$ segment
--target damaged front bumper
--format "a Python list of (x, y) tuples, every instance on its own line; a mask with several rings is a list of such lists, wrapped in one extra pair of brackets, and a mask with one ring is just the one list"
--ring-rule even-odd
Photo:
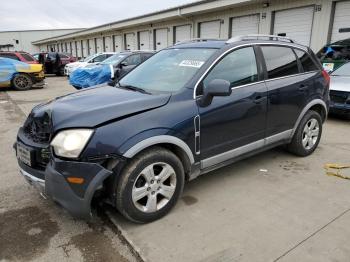
[[(62, 206), (71, 214), (75, 217), (85, 219), (91, 218), (91, 202), (94, 195), (97, 190), (102, 188), (104, 180), (113, 173), (96, 163), (82, 162), (66, 161), (55, 158), (49, 162), (44, 170), (35, 169), (18, 160), (20, 168), (20, 172), (27, 181), (41, 192), (44, 197), (47, 197), (58, 203)], [(68, 177), (82, 178), (84, 182), (80, 184), (73, 184), (68, 182)]]

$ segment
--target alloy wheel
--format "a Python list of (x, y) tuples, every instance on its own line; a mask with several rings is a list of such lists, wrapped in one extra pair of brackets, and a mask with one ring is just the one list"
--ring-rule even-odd
[(27, 88), (27, 87), (30, 83), (29, 79), (26, 76), (20, 75), (16, 77), (15, 76), (14, 82), (15, 86), (20, 89), (24, 89)]
[(156, 212), (164, 207), (171, 199), (175, 192), (176, 188), (176, 175), (174, 169), (168, 164), (163, 162), (154, 163), (149, 165), (140, 172), (134, 183), (132, 190), (132, 200), (136, 208), (143, 212), (148, 213)]
[(307, 150), (309, 150), (313, 148), (317, 142), (319, 135), (320, 130), (318, 121), (314, 118), (311, 118), (306, 124), (303, 130), (302, 137), (302, 141), (303, 147)]

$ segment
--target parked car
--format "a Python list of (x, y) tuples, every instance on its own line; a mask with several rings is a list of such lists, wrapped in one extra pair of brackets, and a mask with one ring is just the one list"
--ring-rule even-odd
[(17, 90), (23, 91), (35, 87), (39, 88), (44, 86), (44, 78), (45, 78), (43, 70), (43, 66), (40, 64), (28, 64), (17, 60), (6, 58), (0, 57), (0, 87), (11, 87)]
[(0, 57), (8, 58), (23, 62), (29, 64), (38, 64), (38, 62), (33, 56), (26, 52), (20, 51), (21, 52), (15, 51), (0, 51)]
[(350, 61), (349, 63), (344, 64), (330, 74), (330, 113), (344, 116), (350, 119)]
[(87, 88), (93, 86), (109, 82), (119, 78), (134, 68), (134, 67), (148, 59), (155, 52), (137, 51), (131, 52), (129, 51), (116, 54), (108, 58), (102, 62), (96, 65), (88, 65), (82, 68), (78, 68), (71, 74), (70, 79), (70, 84), (77, 89)]
[(32, 183), (42, 188), (47, 196), (55, 200), (77, 217), (90, 218), (90, 205), (92, 197), (99, 192), (129, 220), (142, 223), (158, 219), (168, 213), (181, 195), (185, 181), (193, 179), (200, 175), (276, 146), (285, 145), (289, 151), (299, 156), (307, 156), (313, 153), (321, 139), (322, 125), (326, 118), (329, 106), (329, 77), (314, 54), (309, 48), (276, 36), (271, 40), (258, 36), (254, 39), (247, 37), (234, 38), (227, 41), (215, 40), (184, 42), (160, 51), (125, 75), (114, 87), (106, 85), (99, 88), (92, 88), (59, 98), (34, 108), (23, 126), (19, 130), (16, 143), (17, 155), (21, 174)]
[(329, 73), (335, 70), (345, 63), (347, 63), (350, 59), (350, 39), (346, 39), (338, 41), (325, 46), (317, 53), (317, 57), (320, 59), (324, 69)]
[(71, 63), (76, 61), (76, 58), (67, 53), (49, 52), (48, 53), (42, 52), (43, 53), (39, 53), (32, 55), (40, 62), (38, 63), (44, 64), (45, 73), (48, 74), (55, 74), (59, 76), (65, 75), (64, 74), (64, 69), (66, 64)]
[(113, 55), (117, 54), (114, 52), (104, 52), (106, 53), (102, 53), (94, 54), (76, 62), (66, 64), (64, 70), (64, 74), (67, 76), (69, 76), (72, 72), (78, 68), (82, 68), (88, 65), (90, 65), (97, 64), (102, 62)]

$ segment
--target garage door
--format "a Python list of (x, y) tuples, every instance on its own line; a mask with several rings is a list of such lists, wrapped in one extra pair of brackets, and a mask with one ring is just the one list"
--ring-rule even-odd
[(114, 52), (118, 52), (122, 51), (122, 36), (120, 35), (116, 35), (114, 36), (113, 37), (114, 48), (113, 50)]
[(104, 51), (107, 52), (111, 52), (113, 47), (112, 42), (112, 38), (111, 36), (107, 36), (105, 37), (104, 38)]
[(286, 36), (292, 39), (301, 44), (305, 45), (309, 45), (310, 43), (312, 27), (314, 11), (314, 6), (299, 8), (284, 10), (275, 12), (274, 25), (274, 34), (282, 36)]
[(83, 40), (83, 47), (82, 54), (83, 52), (83, 57), (87, 57), (88, 55), (88, 46), (87, 41), (89, 40)]
[(199, 26), (199, 37), (201, 38), (205, 38), (209, 39), (214, 38), (220, 38), (220, 34), (221, 24), (219, 20), (215, 20), (217, 21), (204, 22), (200, 23)]
[(77, 57), (80, 57), (78, 58), (82, 57), (81, 49), (82, 51), (81, 45), (81, 41), (76, 41), (77, 49)]
[(125, 35), (125, 49), (128, 50), (135, 50), (135, 40), (134, 33), (128, 33), (126, 34)]
[(96, 38), (96, 48), (97, 48), (96, 52), (99, 53), (103, 52), (103, 39), (101, 38)]
[(253, 15), (243, 16), (239, 17), (235, 17), (231, 19), (231, 36), (245, 35), (252, 34), (258, 34), (259, 32), (259, 24), (260, 18), (259, 14), (255, 14)]
[(174, 29), (175, 33), (174, 34), (175, 36), (174, 43), (192, 39), (191, 25), (184, 25), (182, 26), (178, 26), (174, 27)]
[(332, 31), (331, 36), (331, 42), (336, 42), (334, 41), (342, 40), (348, 38), (350, 38), (350, 1), (343, 1), (341, 2), (337, 2), (335, 8), (334, 19)]
[(76, 43), (74, 40), (72, 43), (71, 41), (72, 47), (71, 55), (75, 57), (76, 57)]
[(89, 55), (95, 54), (95, 44), (94, 39), (88, 39), (88, 43)]
[(152, 49), (150, 47), (150, 36), (149, 31), (142, 31), (138, 33), (139, 39), (139, 50), (148, 50)]
[(155, 32), (155, 40), (154, 49), (156, 50), (160, 50), (167, 47), (168, 45), (168, 29), (164, 28), (166, 29), (156, 29)]

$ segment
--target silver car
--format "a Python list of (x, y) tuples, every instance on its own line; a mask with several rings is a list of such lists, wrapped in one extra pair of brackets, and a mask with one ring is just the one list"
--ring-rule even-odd
[(345, 117), (350, 118), (350, 61), (337, 69), (330, 74), (330, 113), (347, 116)]

